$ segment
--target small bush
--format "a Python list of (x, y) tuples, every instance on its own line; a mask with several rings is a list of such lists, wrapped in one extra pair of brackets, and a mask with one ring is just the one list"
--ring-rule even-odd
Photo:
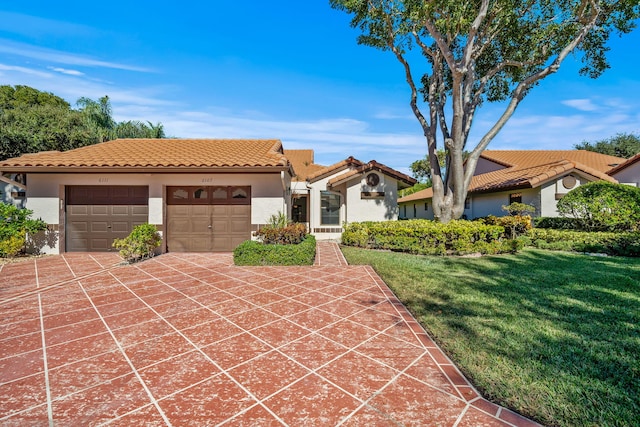
[(316, 242), (315, 237), (311, 235), (307, 235), (300, 243), (284, 245), (280, 244), (266, 244), (256, 241), (246, 241), (238, 245), (234, 251), (234, 263), (237, 265), (248, 265), (253, 266), (276, 265), (280, 266), (293, 265), (311, 265), (314, 263), (316, 250)]
[(558, 201), (557, 209), (560, 216), (575, 218), (581, 226), (580, 228), (589, 231), (630, 231), (637, 230), (640, 225), (640, 188), (619, 184), (615, 184), (603, 181), (598, 181), (582, 185), (571, 191)]
[(152, 257), (156, 248), (159, 247), (162, 240), (160, 234), (155, 226), (147, 223), (134, 227), (131, 233), (125, 239), (115, 239), (113, 243), (114, 248), (119, 249), (119, 253), (126, 261), (131, 263), (146, 258)]
[(30, 218), (34, 211), (26, 209), (21, 209), (11, 204), (0, 203), (0, 256), (5, 257), (11, 257), (17, 255), (24, 247), (28, 235), (32, 235), (38, 232), (46, 229), (46, 223), (40, 219), (35, 220)]
[(477, 220), (489, 225), (496, 225), (504, 227), (505, 231), (508, 231), (507, 238), (514, 239), (522, 235), (526, 234), (526, 232), (532, 228), (532, 218), (528, 215), (513, 215), (498, 217), (491, 215)]
[(23, 248), (25, 244), (25, 238), (26, 234), (24, 231), (19, 233), (16, 235), (10, 236), (4, 239), (0, 240), (0, 257), (13, 257), (17, 255)]
[(507, 212), (513, 216), (524, 216), (529, 215), (535, 213), (535, 207), (531, 205), (518, 202), (514, 202), (510, 204), (502, 206), (502, 210)]

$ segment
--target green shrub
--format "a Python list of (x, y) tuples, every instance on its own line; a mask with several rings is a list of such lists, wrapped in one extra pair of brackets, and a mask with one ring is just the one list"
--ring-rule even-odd
[(444, 224), (428, 220), (415, 219), (402, 221), (365, 222), (345, 224), (341, 240), (344, 245), (378, 249), (384, 249), (419, 254), (432, 254), (436, 255), (455, 254), (459, 255), (478, 252), (485, 253), (492, 253), (503, 250), (500, 241), (504, 233), (504, 227), (496, 225), (490, 225), (477, 221), (455, 220)]
[(621, 256), (637, 257), (640, 256), (640, 232), (593, 232), (561, 230), (534, 228), (527, 233), (532, 246), (540, 249), (574, 251), (578, 252), (601, 253), (612, 255)]
[(489, 225), (496, 225), (504, 227), (505, 231), (508, 231), (508, 238), (513, 239), (517, 238), (519, 236), (526, 234), (526, 232), (532, 228), (532, 218), (528, 215), (513, 215), (498, 217), (491, 215), (481, 218), (477, 220)]
[(160, 234), (155, 226), (147, 223), (134, 227), (131, 233), (125, 239), (115, 239), (113, 243), (113, 247), (119, 250), (119, 254), (128, 262), (134, 262), (141, 259), (152, 257), (156, 248), (159, 247), (162, 240)]
[(524, 216), (529, 215), (535, 212), (535, 207), (531, 205), (518, 202), (514, 202), (508, 205), (502, 205), (502, 210), (507, 212), (513, 216)]
[(0, 257), (13, 257), (17, 255), (23, 248), (25, 244), (26, 232), (21, 232), (16, 235), (11, 236), (4, 239), (0, 240)]
[(307, 235), (300, 243), (284, 245), (280, 244), (267, 244), (257, 241), (245, 241), (235, 248), (234, 253), (234, 263), (237, 265), (249, 265), (253, 266), (274, 265), (284, 266), (285, 265), (311, 265), (314, 263), (316, 250), (316, 242), (315, 237), (311, 235)]
[(538, 217), (533, 219), (533, 226), (537, 228), (556, 229), (579, 230), (581, 229), (581, 224), (576, 218), (554, 217)]
[(282, 226), (274, 226), (268, 225), (263, 227), (255, 233), (255, 234), (259, 241), (265, 244), (278, 244), (282, 245), (297, 244), (303, 241), (307, 233), (306, 225), (302, 223), (289, 223), (288, 225)]
[(35, 220), (30, 218), (33, 211), (26, 209), (21, 209), (11, 204), (0, 203), (0, 256), (5, 257), (13, 257), (23, 249), (28, 235), (32, 235), (38, 232), (46, 229), (46, 223), (40, 219)]
[(582, 185), (571, 191), (558, 201), (557, 210), (562, 217), (576, 218), (582, 229), (589, 231), (628, 231), (637, 230), (640, 224), (640, 188), (619, 184), (615, 184), (603, 181), (598, 181)]

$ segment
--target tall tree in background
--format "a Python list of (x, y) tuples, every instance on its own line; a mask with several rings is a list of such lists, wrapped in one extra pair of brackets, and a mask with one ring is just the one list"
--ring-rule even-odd
[(60, 97), (25, 86), (0, 86), (0, 160), (18, 156), (25, 153), (54, 150), (63, 151), (101, 142), (100, 134), (91, 126), (87, 122), (82, 112), (71, 109), (69, 104)]
[(132, 121), (114, 122), (111, 105), (108, 96), (103, 97), (96, 101), (85, 97), (80, 98), (77, 102), (79, 109), (75, 110), (63, 99), (51, 93), (45, 92), (26, 86), (14, 86), (5, 85), (0, 87), (0, 160), (21, 155), (21, 154), (52, 150), (63, 151), (118, 138), (165, 138), (163, 125), (159, 123)]
[(632, 157), (640, 152), (640, 136), (632, 133), (619, 133), (614, 136), (609, 138), (596, 141), (592, 143), (587, 141), (575, 145), (574, 148), (580, 150), (586, 150), (619, 157), (628, 158)]
[(100, 97), (97, 101), (84, 97), (78, 99), (77, 104), (84, 115), (90, 126), (94, 127), (101, 136), (103, 141), (121, 138), (165, 138), (163, 126), (159, 123), (155, 125), (150, 122), (145, 123), (138, 121), (128, 121), (116, 122), (113, 118), (111, 103), (108, 96)]
[[(521, 101), (538, 82), (556, 72), (570, 53), (578, 52), (583, 62), (582, 74), (596, 78), (608, 68), (606, 57), (608, 39), (612, 33), (628, 33), (633, 29), (640, 12), (638, 0), (470, 0), (330, 0), (331, 7), (353, 14), (352, 26), (361, 29), (358, 43), (391, 52), (404, 68), (404, 75), (410, 89), (410, 105), (423, 130), (427, 143), (430, 173), (433, 184), (433, 202), (434, 216), (444, 223), (463, 214), (466, 195), (480, 155), (513, 114)], [(505, 106), (501, 116), (485, 135), (472, 147), (465, 166), (463, 156), (477, 108), (485, 101), (503, 101)], [(437, 156), (438, 143), (443, 144), (446, 153), (445, 168), (441, 168)]]

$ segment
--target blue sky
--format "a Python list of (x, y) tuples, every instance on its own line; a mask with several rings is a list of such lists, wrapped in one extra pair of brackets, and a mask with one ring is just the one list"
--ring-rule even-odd
[[(327, 1), (250, 1), (237, 2), (113, 1), (106, 3), (70, 1), (5, 2), (0, 8), (0, 84), (26, 85), (58, 95), (73, 104), (82, 95), (95, 99), (108, 94), (117, 120), (147, 120), (164, 124), (167, 135), (187, 138), (279, 138), (287, 148), (314, 148), (318, 164), (331, 164), (352, 155), (362, 161), (375, 160), (408, 173), (409, 164), (427, 152), (420, 128), (408, 105), (409, 95), (401, 66), (391, 54), (356, 44), (357, 31), (350, 28), (348, 15), (330, 8)], [(621, 132), (640, 133), (640, 61), (637, 51), (640, 41), (640, 29), (622, 39), (613, 37), (609, 58), (612, 68), (597, 80), (577, 76), (578, 65), (572, 60), (564, 64), (560, 72), (546, 79), (526, 98), (503, 131), (491, 142), (489, 149), (571, 149), (575, 143), (606, 138)], [(477, 114), (470, 143), (474, 143), (498, 116), (501, 106), (486, 104)]]

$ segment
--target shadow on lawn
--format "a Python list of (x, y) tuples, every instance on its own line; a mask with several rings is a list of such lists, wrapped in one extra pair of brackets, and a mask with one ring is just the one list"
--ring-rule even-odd
[[(435, 335), (449, 334), (443, 346), (447, 351), (459, 352), (458, 343), (448, 345), (453, 340), (463, 339), (472, 348), (475, 342), (480, 350), (499, 357), (516, 366), (534, 364), (545, 373), (543, 379), (564, 380), (562, 387), (576, 388), (565, 392), (572, 400), (566, 405), (581, 405), (571, 411), (582, 411), (584, 397), (593, 407), (590, 413), (590, 422), (601, 424), (600, 416), (619, 416), (630, 421), (640, 410), (640, 277), (639, 263), (629, 264), (627, 259), (580, 256), (555, 252), (526, 251), (516, 256), (500, 256), (483, 259), (448, 259), (440, 266), (456, 282), (441, 285), (422, 295), (414, 293), (406, 305), (431, 329), (430, 321), (445, 323), (450, 330)], [(628, 412), (626, 419), (621, 412)]]

